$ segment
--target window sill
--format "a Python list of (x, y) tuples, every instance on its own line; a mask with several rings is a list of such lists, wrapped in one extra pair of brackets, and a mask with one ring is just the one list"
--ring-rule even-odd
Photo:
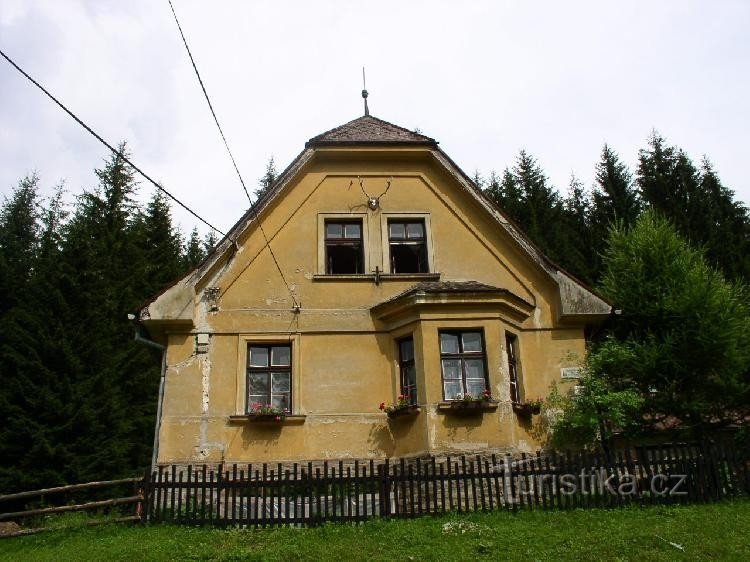
[(389, 420), (401, 418), (411, 418), (420, 414), (422, 409), (417, 405), (413, 405), (408, 407), (399, 409), (392, 412), (385, 412)]
[(272, 416), (260, 416), (249, 414), (244, 414), (240, 415), (229, 415), (229, 423), (250, 423), (262, 425), (297, 425), (305, 422), (306, 416), (304, 415), (288, 415), (280, 420), (273, 419)]
[[(371, 282), (376, 282), (376, 274), (315, 274), (312, 279), (316, 282), (364, 281)], [(439, 280), (442, 274), (438, 273), (427, 273), (403, 274), (381, 273), (379, 277), (381, 282), (386, 281), (432, 280)]]
[(485, 412), (491, 412), (497, 410), (498, 406), (498, 401), (480, 401), (466, 402), (459, 400), (453, 401), (443, 401), (438, 404), (438, 413), (457, 415), (479, 415)]

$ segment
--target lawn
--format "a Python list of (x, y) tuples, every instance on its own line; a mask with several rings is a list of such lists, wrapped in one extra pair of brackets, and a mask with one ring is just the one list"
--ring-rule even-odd
[(38, 535), (0, 540), (0, 560), (317, 560), (535, 560), (679, 560), (683, 559), (750, 560), (750, 500), (706, 505), (635, 508), (612, 510), (590, 510), (481, 513), (394, 521), (373, 521), (360, 525), (329, 525), (308, 529), (283, 528), (251, 530), (195, 528), (164, 525), (144, 526), (111, 525), (50, 532)]

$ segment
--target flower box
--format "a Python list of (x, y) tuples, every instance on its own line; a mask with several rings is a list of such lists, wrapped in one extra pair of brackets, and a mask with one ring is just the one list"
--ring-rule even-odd
[(444, 402), (438, 405), (438, 410), (445, 413), (460, 415), (478, 415), (484, 412), (493, 411), (497, 409), (498, 403), (494, 400), (453, 400)]
[(408, 406), (399, 408), (386, 412), (389, 419), (404, 417), (409, 417), (418, 415), (422, 410), (416, 405), (410, 405)]
[(251, 413), (247, 415), (247, 419), (253, 422), (276, 423), (280, 423), (284, 421), (287, 415), (283, 414), (255, 414)]
[(530, 417), (532, 415), (536, 415), (540, 414), (541, 410), (541, 404), (537, 403), (531, 403), (521, 402), (519, 403), (513, 403), (513, 409), (518, 415), (526, 417)]

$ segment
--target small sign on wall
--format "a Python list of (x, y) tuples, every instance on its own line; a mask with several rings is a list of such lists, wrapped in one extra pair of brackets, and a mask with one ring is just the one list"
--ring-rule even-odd
[(561, 369), (561, 379), (580, 379), (582, 375), (582, 369), (579, 367), (566, 367)]

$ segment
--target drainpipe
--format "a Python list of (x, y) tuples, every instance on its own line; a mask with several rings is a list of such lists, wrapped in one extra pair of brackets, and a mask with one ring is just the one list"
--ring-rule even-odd
[[(166, 368), (166, 346), (163, 345), (141, 335), (143, 330), (140, 323), (136, 323), (134, 337), (135, 341), (156, 349), (160, 350), (162, 355), (160, 380), (159, 387), (156, 418), (154, 434), (151, 468), (151, 474), (155, 470), (158, 456), (159, 438), (162, 414), (162, 409)], [(136, 317), (132, 314), (128, 314), (128, 319), (134, 322)]]

